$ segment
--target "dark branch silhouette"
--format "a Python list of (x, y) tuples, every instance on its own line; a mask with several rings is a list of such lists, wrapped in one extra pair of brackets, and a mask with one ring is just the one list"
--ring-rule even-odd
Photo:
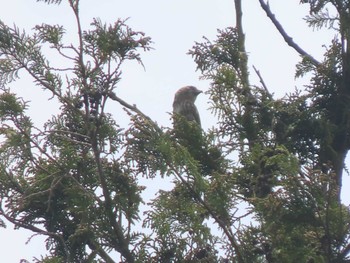
[(268, 3), (265, 3), (264, 0), (259, 0), (261, 6), (265, 12), (277, 29), (288, 45), (295, 49), (300, 55), (309, 59), (313, 65), (317, 66), (321, 63), (318, 61), (312, 56), (304, 50), (297, 44), (293, 41), (293, 38), (288, 35), (281, 24), (279, 22), (274, 15), (271, 10)]
[(272, 94), (269, 91), (266, 85), (264, 80), (261, 75), (259, 70), (254, 66), (253, 67), (253, 68), (257, 75), (259, 79), (261, 84), (262, 84), (262, 86), (264, 89), (268, 97), (268, 98), (272, 100), (273, 98)]

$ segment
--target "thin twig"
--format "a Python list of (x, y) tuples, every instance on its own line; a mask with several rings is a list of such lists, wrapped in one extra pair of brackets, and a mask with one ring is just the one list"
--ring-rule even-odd
[(269, 98), (270, 99), (272, 100), (273, 98), (266, 85), (265, 82), (262, 77), (259, 70), (253, 65), (253, 68), (259, 78), (260, 82), (261, 83)]
[(137, 105), (132, 105), (128, 103), (122, 99), (117, 96), (116, 95), (114, 92), (109, 92), (108, 96), (113, 100), (118, 102), (123, 106), (128, 109), (136, 113), (141, 116), (146, 120), (152, 124), (152, 125), (157, 131), (162, 132), (162, 131), (159, 127), (150, 117), (146, 115), (135, 106)]

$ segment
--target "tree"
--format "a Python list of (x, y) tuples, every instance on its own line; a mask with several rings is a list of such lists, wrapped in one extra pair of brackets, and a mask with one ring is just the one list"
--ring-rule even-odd
[[(0, 148), (0, 224), (5, 227), (5, 219), (19, 228), (25, 228), (47, 237), (46, 243), (50, 254), (37, 262), (47, 262), (349, 262), (349, 209), (341, 203), (340, 197), (344, 160), (349, 147), (348, 80), (348, 30), (349, 4), (344, 1), (300, 1), (310, 5), (310, 15), (305, 19), (310, 26), (319, 28), (328, 27), (339, 34), (327, 48), (323, 61), (319, 62), (300, 47), (289, 37), (264, 0), (259, 0), (261, 6), (289, 45), (301, 55), (301, 62), (297, 65), (296, 76), (300, 77), (309, 72), (313, 76), (306, 90), (298, 91), (278, 99), (273, 97), (257, 69), (261, 84), (255, 85), (250, 84), (243, 29), (241, 0), (235, 0), (237, 26), (219, 30), (216, 41), (204, 38), (203, 42), (197, 42), (189, 52), (203, 76), (211, 81), (210, 96), (212, 109), (218, 120), (217, 127), (206, 132), (193, 127), (193, 123), (180, 119), (176, 129), (159, 127), (153, 120), (131, 103), (121, 99), (116, 93), (124, 61), (133, 60), (142, 63), (139, 50), (150, 50), (151, 39), (142, 33), (134, 31), (122, 19), (109, 26), (94, 18), (89, 31), (80, 27), (79, 0), (68, 0), (77, 22), (78, 30), (78, 46), (63, 43), (64, 27), (43, 24), (36, 26), (33, 36), (0, 22), (0, 76), (2, 91), (0, 98), (1, 135), (3, 139)], [(34, 83), (58, 100), (60, 112), (39, 129), (26, 114), (27, 103), (8, 88), (8, 83), (16, 80), (23, 70), (33, 78)], [(140, 175), (159, 180), (163, 177), (173, 178), (173, 188), (168, 191), (163, 190), (151, 203), (144, 216), (138, 211), (142, 202), (142, 188), (136, 179)], [(113, 102), (126, 110), (131, 120), (129, 128), (121, 127), (106, 109), (107, 102)], [(53, 68), (42, 51), (48, 46), (65, 59), (68, 66), (61, 68)], [(333, 17), (326, 11), (328, 6), (334, 6), (338, 14)], [(243, 222), (249, 215), (256, 223), (248, 225)], [(136, 222), (141, 222), (148, 231), (135, 227)], [(60, 4), (62, 1), (47, 1), (48, 4)]]
[[(43, 24), (36, 26), (35, 32), (32, 36), (1, 23), (0, 30), (1, 78), (3, 89), (1, 96), (1, 133), (5, 140), (1, 147), (1, 216), (19, 228), (26, 228), (36, 233), (47, 236), (47, 246), (51, 252), (52, 258), (46, 262), (90, 262), (97, 256), (107, 262), (115, 262), (107, 253), (115, 250), (128, 262), (136, 262), (131, 246), (140, 236), (131, 229), (132, 223), (138, 219), (138, 207), (141, 201), (140, 193), (142, 189), (136, 183), (135, 175), (126, 161), (119, 161), (119, 152), (122, 145), (123, 135), (118, 125), (105, 110), (106, 103), (109, 98), (118, 99), (113, 92), (120, 79), (122, 64), (129, 59), (141, 62), (138, 50), (150, 50), (150, 39), (141, 32), (134, 31), (120, 19), (112, 25), (106, 25), (96, 18), (92, 23), (92, 29), (84, 31), (80, 26), (79, 1), (68, 1), (76, 18), (78, 29), (78, 46), (66, 45), (61, 41), (65, 32), (63, 27)], [(16, 79), (20, 70), (24, 71), (32, 77), (35, 84), (51, 94), (57, 99), (61, 107), (61, 112), (46, 123), (43, 130), (36, 129), (29, 117), (25, 115), (27, 104), (5, 87), (7, 83)], [(67, 68), (53, 68), (41, 50), (48, 46), (66, 60)], [(62, 1), (44, 1), (50, 4)]]
[[(302, 1), (310, 5), (310, 14), (306, 19), (307, 23), (313, 27), (334, 29), (339, 34), (326, 50), (323, 61), (319, 62), (295, 43), (275, 17), (266, 1), (259, 0), (261, 6), (287, 43), (301, 55), (302, 61), (297, 65), (296, 76), (301, 77), (307, 73), (312, 73), (311, 81), (306, 90), (294, 92), (281, 99), (274, 99), (257, 70), (261, 83), (260, 87), (251, 85), (248, 78), (240, 9), (241, 1), (236, 1), (237, 24), (235, 28), (219, 31), (218, 39), (213, 43), (206, 38), (204, 43), (197, 43), (191, 52), (204, 77), (212, 80), (212, 87), (209, 93), (212, 99), (212, 108), (219, 118), (219, 125), (216, 131), (217, 137), (228, 138), (222, 144), (227, 153), (239, 151), (239, 166), (234, 168), (232, 173), (235, 178), (235, 188), (251, 206), (259, 223), (258, 227), (247, 227), (237, 235), (241, 257), (240, 262), (318, 262), (348, 262), (349, 246), (348, 208), (341, 204), (340, 195), (345, 156), (349, 148), (348, 119), (348, 69), (347, 28), (346, 19), (349, 15), (345, 1)], [(326, 10), (332, 5), (338, 13), (333, 17)]]

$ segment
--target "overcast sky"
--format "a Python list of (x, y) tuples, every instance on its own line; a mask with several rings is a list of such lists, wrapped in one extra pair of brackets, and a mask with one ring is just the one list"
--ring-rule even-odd
[[(127, 24), (137, 31), (142, 31), (153, 39), (153, 50), (142, 55), (145, 69), (135, 62), (127, 64), (123, 71), (122, 80), (116, 94), (131, 104), (135, 104), (146, 114), (163, 126), (171, 125), (169, 113), (175, 91), (184, 85), (194, 85), (205, 92), (208, 88), (209, 82), (200, 79), (195, 64), (190, 56), (186, 54), (196, 41), (201, 43), (203, 35), (213, 40), (217, 34), (217, 29), (223, 29), (229, 26), (234, 26), (234, 0), (228, 0), (127, 0), (82, 0), (81, 5), (81, 16), (84, 28), (88, 29), (93, 17), (99, 17), (103, 21), (112, 23), (119, 18), (129, 18)], [(286, 45), (260, 7), (258, 0), (244, 0), (243, 4), (244, 30), (246, 34), (246, 45), (250, 65), (255, 65), (260, 71), (269, 89), (279, 98), (297, 87), (301, 89), (306, 80), (294, 80), (295, 64), (300, 60), (296, 52)], [(1, 0), (0, 19), (10, 26), (14, 24), (28, 32), (37, 24), (43, 23), (64, 25), (67, 30), (67, 41), (75, 42), (76, 32), (74, 17), (64, 0), (61, 6), (38, 3), (34, 0)], [(306, 26), (302, 19), (308, 12), (307, 6), (300, 6), (296, 0), (270, 0), (270, 5), (277, 17), (294, 40), (319, 60), (324, 52), (323, 44), (328, 44), (334, 33), (314, 32)], [(28, 245), (23, 244), (32, 233), (24, 231), (13, 231), (13, 226), (9, 225), (7, 230), (0, 229), (0, 237), (1, 261), (9, 263), (18, 262), (22, 258), (30, 259), (45, 252), (40, 238), (35, 237)], [(21, 81), (11, 86), (24, 98), (31, 101), (29, 111), (32, 117), (39, 125), (45, 122), (57, 109), (57, 105), (46, 100), (51, 96), (32, 84), (23, 73)], [(204, 129), (215, 125), (215, 118), (208, 109), (208, 96), (201, 94), (197, 101)], [(115, 112), (116, 121), (126, 124), (129, 122), (118, 108)], [(258, 84), (257, 78), (251, 69), (251, 84)], [(344, 197), (345, 202), (349, 203), (350, 197)], [(119, 105), (112, 104), (110, 110)]]

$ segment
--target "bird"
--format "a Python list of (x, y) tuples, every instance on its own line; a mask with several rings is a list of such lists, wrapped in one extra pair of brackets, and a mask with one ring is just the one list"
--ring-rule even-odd
[(175, 95), (173, 103), (173, 114), (182, 116), (188, 121), (197, 123), (200, 128), (201, 124), (199, 113), (196, 106), (195, 105), (195, 101), (197, 97), (202, 91), (193, 86), (187, 86), (180, 88), (175, 94)]
[(197, 97), (202, 91), (193, 86), (186, 86), (179, 89), (175, 94), (173, 105), (173, 118), (174, 122), (173, 124), (174, 128), (173, 130), (175, 137), (180, 144), (186, 147), (191, 155), (199, 164), (201, 173), (204, 175), (211, 175), (215, 171), (221, 171), (224, 160), (219, 149), (216, 147), (209, 144), (207, 140), (207, 137), (201, 126), (200, 116), (196, 106), (195, 105), (195, 101)]

